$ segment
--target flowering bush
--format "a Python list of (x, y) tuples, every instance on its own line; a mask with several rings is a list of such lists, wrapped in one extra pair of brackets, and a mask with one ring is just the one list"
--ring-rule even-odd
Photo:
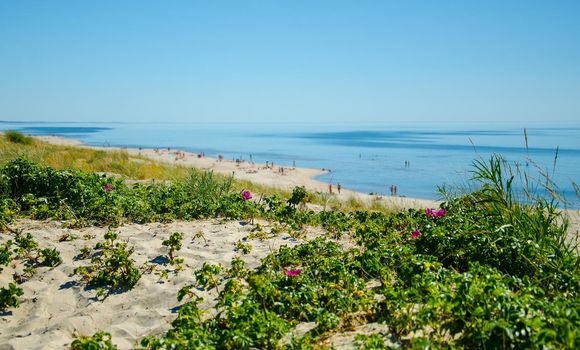
[(417, 230), (416, 230), (411, 234), (411, 238), (414, 239), (418, 238), (422, 233), (418, 228)]
[[(190, 295), (193, 300), (182, 305), (171, 329), (163, 335), (144, 338), (140, 345), (152, 349), (206, 348), (235, 349), (317, 348), (328, 345), (333, 333), (349, 331), (368, 322), (385, 324), (389, 329), (389, 344), (382, 344), (383, 336), (370, 334), (374, 348), (390, 347), (409, 348), (544, 348), (571, 349), (580, 348), (580, 259), (562, 238), (566, 231), (544, 207), (517, 205), (491, 197), (503, 189), (486, 184), (483, 189), (444, 203), (440, 209), (411, 210), (394, 214), (364, 211), (350, 213), (327, 210), (319, 212), (302, 209), (303, 189), (297, 188), (295, 201), (272, 195), (259, 202), (251, 200), (251, 192), (230, 192), (226, 183), (223, 187), (207, 174), (184, 183), (138, 185), (128, 188), (123, 182), (73, 171), (57, 171), (21, 159), (7, 164), (0, 172), (0, 194), (11, 217), (72, 217), (87, 224), (112, 224), (123, 220), (141, 222), (208, 217), (235, 218), (262, 217), (276, 224), (278, 234), (295, 231), (307, 225), (319, 226), (327, 234), (293, 247), (284, 246), (265, 257), (256, 268), (247, 267), (240, 258), (234, 259), (229, 267), (206, 263), (194, 273), (197, 287), (209, 290), (217, 299), (215, 312), (203, 315), (200, 306), (209, 304), (192, 292), (196, 286), (187, 286), (178, 296)], [(107, 286), (113, 290), (120, 286), (133, 287), (142, 273), (130, 257), (133, 250), (122, 243), (117, 243), (114, 231), (95, 252), (90, 265), (76, 269), (86, 283)], [(315, 327), (302, 336), (289, 333), (297, 324), (312, 323)], [(1, 263), (12, 260), (12, 246), (7, 243), (0, 250)], [(6, 301), (12, 302), (19, 292), (14, 287), (4, 292)], [(105, 194), (102, 188), (111, 181), (115, 189)], [(347, 246), (335, 242), (342, 236), (348, 236)]]
[(426, 208), (425, 212), (428, 217), (436, 218), (445, 216), (446, 214), (446, 213), (445, 209), (441, 209), (437, 210), (432, 208)]
[(299, 274), (303, 272), (302, 271), (301, 269), (293, 269), (295, 270), (290, 270), (286, 271), (286, 275), (291, 277), (299, 275)]

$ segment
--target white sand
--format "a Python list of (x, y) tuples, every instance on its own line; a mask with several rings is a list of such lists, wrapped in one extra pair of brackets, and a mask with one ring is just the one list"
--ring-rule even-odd
[[(193, 272), (207, 262), (214, 264), (219, 263), (227, 267), (233, 257), (240, 256), (251, 267), (258, 267), (261, 258), (283, 245), (292, 246), (304, 241), (294, 239), (284, 234), (265, 240), (251, 239), (247, 241), (253, 248), (247, 256), (235, 251), (234, 244), (248, 234), (254, 226), (232, 221), (221, 221), (216, 219), (191, 222), (158, 223), (143, 225), (130, 224), (116, 229), (121, 239), (135, 247), (134, 259), (139, 265), (167, 255), (168, 249), (162, 246), (162, 241), (175, 231), (184, 232), (183, 247), (176, 255), (184, 259), (184, 270), (176, 274), (169, 272), (167, 280), (160, 277), (160, 271), (166, 269), (173, 272), (173, 266), (155, 264), (156, 272), (144, 274), (132, 290), (119, 294), (111, 295), (103, 301), (95, 300), (96, 290), (85, 290), (84, 285), (78, 284), (79, 276), (72, 276), (74, 268), (89, 264), (90, 260), (74, 260), (83, 246), (93, 247), (97, 242), (102, 241), (107, 228), (62, 229), (60, 223), (52, 221), (19, 220), (11, 226), (31, 234), (41, 247), (54, 247), (60, 251), (64, 263), (54, 268), (40, 267), (32, 278), (19, 286), (24, 292), (21, 305), (0, 316), (0, 349), (61, 349), (70, 345), (74, 338), (80, 335), (90, 335), (100, 330), (110, 332), (116, 344), (122, 349), (133, 348), (135, 342), (148, 335), (161, 334), (170, 328), (170, 322), (176, 318), (176, 307), (180, 305), (176, 298), (179, 288), (195, 282)], [(7, 286), (12, 280), (12, 274), (23, 269), (23, 260), (18, 260), (15, 265), (5, 267), (0, 276), (0, 286)], [(210, 309), (214, 305), (215, 291), (195, 291), (206, 300), (202, 308)], [(76, 235), (78, 240), (58, 242), (63, 234)], [(322, 233), (319, 229), (308, 229), (306, 237), (311, 238)], [(0, 244), (14, 238), (12, 234), (0, 233)], [(193, 239), (200, 230), (208, 241), (201, 238)], [(268, 232), (268, 223), (262, 222)]]

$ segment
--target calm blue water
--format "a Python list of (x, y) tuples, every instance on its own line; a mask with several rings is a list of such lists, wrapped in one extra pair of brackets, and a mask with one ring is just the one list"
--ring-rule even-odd
[[(498, 153), (513, 164), (518, 164), (533, 174), (535, 168), (528, 158), (555, 179), (560, 191), (570, 202), (569, 207), (580, 207), (572, 183), (580, 183), (580, 126), (561, 128), (528, 128), (528, 149), (526, 149), (523, 127), (485, 127), (475, 125), (462, 128), (448, 125), (413, 127), (373, 124), (358, 125), (300, 124), (234, 124), (106, 123), (30, 123), (0, 122), (0, 130), (14, 129), (31, 135), (57, 135), (80, 140), (89, 145), (132, 147), (170, 147), (196, 152), (204, 152), (209, 156), (224, 155), (227, 159), (239, 158), (247, 160), (252, 156), (254, 161), (261, 162), (271, 161), (278, 165), (318, 168), (333, 169), (332, 173), (321, 176), (320, 180), (362, 192), (388, 194), (390, 185), (397, 184), (399, 196), (433, 199), (438, 198), (437, 185), (468, 186), (473, 159), (488, 159), (491, 154)], [(553, 162), (558, 148), (556, 167)], [(404, 166), (407, 160), (411, 166)]]

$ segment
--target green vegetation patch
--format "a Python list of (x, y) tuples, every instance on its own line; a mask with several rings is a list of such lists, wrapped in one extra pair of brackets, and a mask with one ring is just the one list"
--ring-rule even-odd
[[(438, 208), (427, 208), (391, 214), (366, 211), (310, 211), (302, 205), (308, 196), (302, 188), (295, 189), (288, 199), (278, 195), (261, 196), (257, 201), (250, 193), (235, 191), (229, 180), (215, 177), (210, 173), (193, 173), (181, 180), (164, 183), (126, 185), (123, 181), (73, 170), (55, 170), (21, 158), (9, 162), (0, 171), (0, 200), (3, 223), (17, 217), (66, 219), (70, 225), (114, 225), (126, 222), (185, 220), (209, 217), (244, 220), (249, 226), (256, 216), (274, 223), (271, 237), (283, 230), (298, 238), (306, 225), (321, 226), (328, 234), (292, 248), (284, 246), (265, 257), (257, 269), (248, 269), (240, 258), (233, 259), (229, 267), (207, 263), (193, 273), (197, 283), (179, 290), (178, 299), (185, 302), (166, 334), (142, 338), (141, 347), (152, 349), (308, 349), (329, 346), (333, 337), (370, 323), (380, 323), (389, 330), (388, 334), (374, 334), (357, 337), (356, 342), (360, 348), (535, 348), (573, 349), (580, 347), (580, 259), (566, 239), (566, 222), (556, 202), (539, 197), (529, 197), (524, 204), (516, 198), (512, 184), (514, 180), (501, 158), (494, 157), (488, 162), (476, 162), (475, 170), (480, 189), (456, 198), (450, 198)], [(76, 270), (86, 284), (113, 290), (133, 288), (142, 273), (131, 258), (132, 249), (118, 240), (115, 231), (109, 231), (93, 252), (85, 250), (82, 256), (91, 257), (91, 264)], [(24, 235), (0, 248), (1, 263), (5, 264), (16, 255), (39, 249)], [(176, 231), (164, 241), (170, 260), (176, 260), (183, 237)], [(196, 287), (217, 298), (215, 313), (206, 314), (200, 305), (205, 301), (197, 296)], [(78, 339), (76, 347), (103, 342), (112, 347), (110, 336), (100, 333), (91, 338)], [(6, 305), (13, 305), (18, 289), (5, 289)], [(243, 239), (236, 246), (240, 253), (249, 253), (251, 246)], [(266, 235), (256, 224), (251, 236), (260, 239)], [(10, 244), (18, 244), (22, 252), (13, 250)], [(349, 245), (340, 244), (345, 237)]]
[(13, 143), (26, 145), (30, 145), (33, 143), (33, 139), (17, 131), (11, 130), (9, 130), (4, 132), (4, 136), (8, 141)]

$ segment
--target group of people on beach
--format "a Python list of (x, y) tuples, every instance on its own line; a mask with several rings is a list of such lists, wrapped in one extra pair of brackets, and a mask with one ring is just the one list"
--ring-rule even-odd
[(185, 159), (186, 155), (185, 152), (181, 151), (175, 151), (175, 160), (184, 159)]
[(391, 185), (390, 188), (391, 196), (397, 196), (397, 186), (395, 185)]

